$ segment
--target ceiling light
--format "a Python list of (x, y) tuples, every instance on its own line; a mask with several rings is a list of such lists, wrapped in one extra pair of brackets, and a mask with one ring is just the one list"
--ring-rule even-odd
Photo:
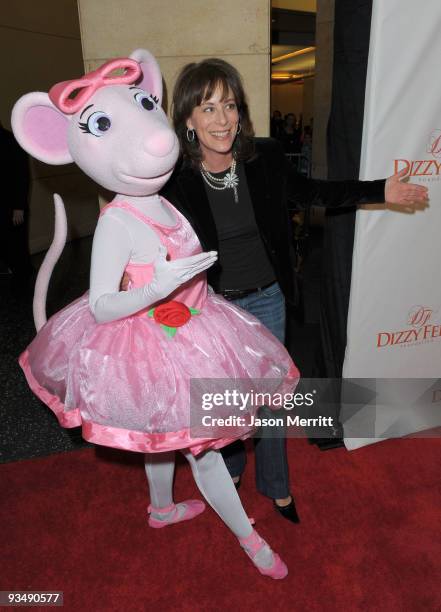
[(278, 63), (278, 62), (298, 56), (315, 51), (315, 47), (306, 47), (308, 48), (301, 49), (281, 56), (273, 58), (271, 61), (272, 64)]

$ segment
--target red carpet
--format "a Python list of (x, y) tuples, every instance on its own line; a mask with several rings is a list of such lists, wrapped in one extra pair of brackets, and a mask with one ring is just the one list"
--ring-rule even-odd
[[(0, 466), (1, 490), (2, 564), (0, 590), (64, 590), (64, 610), (127, 611), (295, 610), (302, 611), (429, 611), (441, 609), (439, 562), (441, 555), (440, 528), (440, 439), (390, 440), (349, 453), (342, 449), (322, 453), (302, 440), (288, 441), (293, 488), (302, 522), (297, 527), (276, 516), (269, 502), (255, 492), (251, 461), (240, 493), (248, 514), (256, 518), (258, 528), (287, 562), (291, 574), (280, 583), (259, 575), (239, 547), (236, 540), (210, 509), (193, 521), (160, 530), (150, 530), (144, 517), (148, 500), (141, 456), (107, 449), (88, 449)], [(177, 500), (197, 494), (187, 465), (178, 466), (175, 491)]]

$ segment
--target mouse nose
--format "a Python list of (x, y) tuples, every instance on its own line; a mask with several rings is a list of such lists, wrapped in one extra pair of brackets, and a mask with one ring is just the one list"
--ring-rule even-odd
[(145, 143), (145, 150), (151, 155), (155, 157), (165, 157), (171, 153), (176, 145), (176, 136), (172, 131), (168, 129), (157, 130), (146, 138)]

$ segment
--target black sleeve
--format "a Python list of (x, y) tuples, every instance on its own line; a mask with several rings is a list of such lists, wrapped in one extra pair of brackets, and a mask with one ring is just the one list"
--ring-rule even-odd
[(273, 151), (273, 159), (277, 158), (277, 163), (283, 168), (282, 174), (286, 182), (288, 209), (293, 210), (304, 209), (313, 205), (332, 208), (353, 206), (359, 204), (377, 203), (384, 202), (385, 179), (370, 181), (347, 180), (333, 181), (319, 180), (308, 178), (298, 173), (286, 158), (281, 147), (276, 141), (272, 141)]
[(321, 206), (329, 208), (348, 207), (359, 204), (378, 203), (384, 202), (385, 194), (385, 179), (373, 181), (358, 181), (354, 180), (340, 181), (328, 181), (311, 179), (297, 173), (292, 168), (287, 178), (287, 192), (288, 208), (293, 209), (304, 209), (310, 206)]
[(8, 182), (7, 189), (10, 209), (27, 210), (29, 205), (28, 201), (30, 185), (30, 169), (29, 158), (27, 154), (19, 145), (12, 134), (8, 132), (7, 137), (6, 153), (4, 158), (6, 174)]

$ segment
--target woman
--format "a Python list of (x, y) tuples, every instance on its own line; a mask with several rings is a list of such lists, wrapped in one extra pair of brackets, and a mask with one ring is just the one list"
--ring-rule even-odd
[[(291, 242), (288, 206), (299, 208), (317, 205), (336, 207), (387, 200), (401, 204), (426, 199), (427, 190), (423, 187), (400, 183), (401, 174), (374, 182), (343, 181), (339, 182), (317, 181), (295, 174), (285, 158), (280, 144), (270, 138), (254, 138), (247, 102), (239, 73), (233, 66), (222, 60), (213, 58), (189, 64), (182, 69), (174, 89), (172, 114), (182, 153), (182, 161), (161, 193), (178, 208), (191, 223), (204, 249), (219, 251), (218, 263), (208, 270), (208, 281), (215, 291), (257, 317), (283, 343), (285, 335), (285, 302), (294, 306), (296, 302), (295, 259)], [(275, 508), (283, 517), (293, 522), (299, 522), (289, 484), (288, 467), (283, 431), (272, 429), (255, 440), (257, 489), (263, 494), (273, 499)], [(234, 443), (222, 451), (231, 476), (238, 487), (246, 462), (245, 450), (242, 443)]]

